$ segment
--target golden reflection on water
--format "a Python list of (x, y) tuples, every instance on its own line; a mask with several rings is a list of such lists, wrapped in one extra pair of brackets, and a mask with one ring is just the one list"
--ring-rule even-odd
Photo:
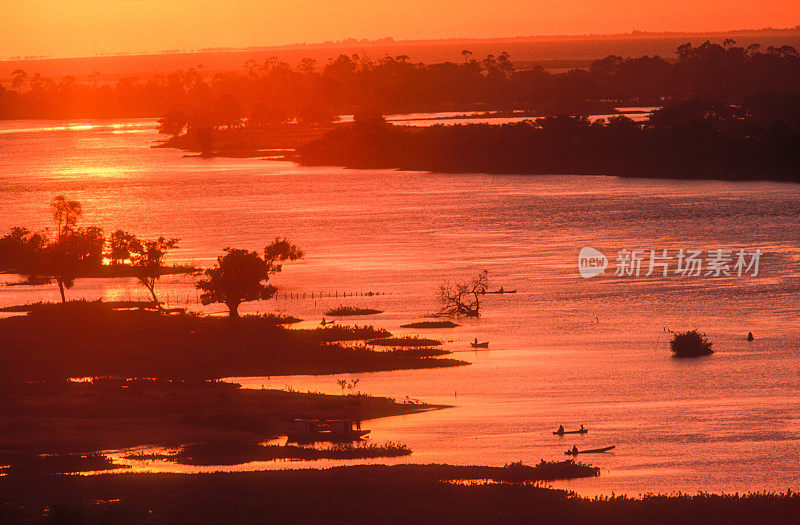
[[(150, 148), (152, 121), (132, 121), (129, 134), (122, 123), (91, 123), (95, 128), (32, 132), (30, 123), (2, 124), (0, 131), (11, 155), (0, 157), (0, 231), (18, 223), (38, 228), (50, 225), (48, 202), (59, 193), (84, 202), (85, 224), (99, 223), (107, 233), (121, 227), (145, 237), (165, 235), (182, 239), (172, 261), (209, 265), (225, 246), (259, 249), (275, 235), (286, 235), (308, 253), (303, 263), (287, 265), (273, 282), (292, 296), (242, 305), (242, 313), (284, 313), (304, 318), (304, 326), (316, 326), (326, 309), (344, 304), (385, 310), (379, 315), (344, 321), (385, 328), (398, 335), (420, 335), (444, 340), (443, 347), (472, 366), (448, 369), (271, 378), (236, 378), (245, 385), (338, 393), (337, 378), (359, 379), (362, 392), (453, 405), (450, 409), (368, 422), (375, 440), (404, 442), (415, 452), (408, 458), (375, 461), (502, 465), (510, 461), (560, 460), (573, 441), (552, 436), (556, 426), (585, 424), (591, 432), (575, 444), (618, 445), (615, 453), (586, 459), (604, 470), (601, 477), (568, 483), (577, 490), (624, 493), (681, 490), (782, 490), (796, 484), (800, 445), (800, 381), (796, 372), (800, 359), (800, 222), (800, 189), (793, 185), (766, 183), (690, 182), (559, 176), (530, 177), (345, 170), (331, 167), (308, 168), (257, 159), (191, 159), (176, 151)], [(609, 275), (585, 281), (576, 271), (577, 252), (590, 245), (610, 255), (623, 248), (761, 248), (765, 255), (758, 279), (620, 279)], [(496, 284), (520, 289), (514, 296), (486, 297), (483, 317), (447, 331), (404, 330), (398, 327), (437, 310), (436, 290), (441, 281), (462, 279), (485, 267)], [(709, 334), (718, 352), (706, 359), (683, 361), (670, 358), (664, 329), (696, 328)], [(147, 293), (132, 279), (78, 279), (68, 298), (147, 299)], [(224, 306), (201, 307), (191, 277), (167, 276), (156, 289), (167, 305), (224, 316)], [(58, 299), (56, 287), (0, 286), (0, 306)], [(474, 337), (491, 342), (489, 351), (475, 352), (467, 345)], [(241, 469), (286, 468), (272, 463), (245, 465)], [(370, 291), (387, 295), (342, 297), (342, 293)], [(342, 462), (292, 462), (292, 466), (320, 466)], [(176, 464), (134, 466), (172, 470)], [(751, 330), (757, 339), (751, 344), (743, 338)]]

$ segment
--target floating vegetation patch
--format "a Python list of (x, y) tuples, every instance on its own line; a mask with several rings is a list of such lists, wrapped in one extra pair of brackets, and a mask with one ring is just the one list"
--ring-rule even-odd
[(675, 357), (695, 357), (713, 354), (712, 344), (705, 335), (700, 333), (696, 330), (692, 330), (685, 332), (678, 332), (673, 335), (673, 339), (670, 342), (670, 347)]
[(381, 310), (340, 305), (339, 307), (331, 309), (325, 312), (325, 315), (341, 317), (348, 316), (352, 316), (373, 315), (382, 313), (384, 311)]
[(401, 328), (430, 329), (437, 328), (453, 328), (459, 326), (459, 325), (450, 321), (424, 321), (422, 322), (417, 322), (401, 325)]

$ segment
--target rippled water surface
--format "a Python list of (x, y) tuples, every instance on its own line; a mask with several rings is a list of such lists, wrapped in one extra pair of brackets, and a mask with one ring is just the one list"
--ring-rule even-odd
[[(359, 378), (359, 391), (452, 405), (449, 409), (369, 422), (374, 441), (404, 441), (415, 453), (402, 461), (489, 464), (564, 458), (563, 451), (575, 444), (581, 449), (616, 444), (615, 452), (584, 458), (603, 469), (599, 478), (556, 484), (586, 493), (780, 490), (800, 488), (800, 322), (800, 186), (774, 183), (687, 182), (570, 176), (509, 176), (308, 168), (263, 159), (185, 159), (179, 151), (149, 147), (157, 137), (151, 121), (7, 122), (0, 125), (0, 231), (21, 223), (36, 228), (49, 226), (48, 202), (60, 193), (83, 202), (86, 224), (99, 224), (108, 232), (121, 227), (144, 236), (165, 235), (182, 239), (173, 261), (209, 264), (227, 246), (259, 249), (277, 235), (287, 236), (306, 250), (306, 260), (286, 268), (275, 280), (283, 291), (277, 300), (244, 305), (241, 311), (294, 313), (315, 325), (328, 307), (345, 304), (378, 308), (386, 312), (362, 320), (394, 331), (436, 337), (472, 366), (447, 369), (313, 377), (239, 378), (244, 385), (336, 392), (338, 377)], [(600, 249), (613, 261), (620, 249), (759, 249), (763, 252), (758, 277), (616, 277), (612, 273), (585, 280), (577, 272), (577, 253), (583, 245)], [(469, 277), (486, 268), (494, 286), (519, 290), (515, 295), (486, 296), (483, 316), (452, 330), (407, 331), (398, 326), (435, 311), (438, 284)], [(696, 328), (707, 333), (718, 352), (707, 358), (680, 361), (670, 357), (665, 331)], [(79, 280), (68, 297), (122, 299), (146, 297), (133, 280)], [(190, 276), (162, 278), (161, 294), (170, 305), (200, 309)], [(0, 306), (58, 298), (56, 287), (0, 286)], [(560, 438), (551, 434), (558, 425), (589, 427), (587, 436)], [(471, 351), (468, 340), (490, 340), (489, 351)], [(239, 468), (281, 468), (287, 465), (271, 463)], [(370, 291), (386, 295), (340, 297)], [(220, 305), (204, 308), (207, 313), (224, 312)], [(13, 282), (18, 277), (5, 275), (0, 281)]]

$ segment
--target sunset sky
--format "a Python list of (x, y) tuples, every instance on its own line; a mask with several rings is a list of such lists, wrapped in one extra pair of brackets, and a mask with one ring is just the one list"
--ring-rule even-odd
[(261, 46), (358, 38), (420, 39), (458, 37), (488, 37), (559, 34), (624, 33), (634, 30), (655, 31), (708, 31), (773, 27), (792, 27), (800, 24), (800, 2), (796, 0), (773, 0), (767, 3), (748, 0), (497, 0), (493, 2), (481, 0), (106, 0), (0, 0), (0, 58), (19, 56), (81, 56), (119, 52), (150, 52), (173, 49)]

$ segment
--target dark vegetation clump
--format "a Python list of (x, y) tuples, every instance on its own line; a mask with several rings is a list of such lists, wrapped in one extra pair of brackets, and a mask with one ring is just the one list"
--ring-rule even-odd
[(373, 315), (382, 313), (384, 311), (381, 310), (340, 305), (339, 307), (333, 308), (325, 312), (325, 315), (330, 316), (343, 317), (350, 316)]
[(695, 357), (713, 354), (712, 344), (707, 338), (705, 334), (701, 334), (696, 330), (689, 330), (691, 331), (674, 333), (673, 338), (670, 342), (670, 347), (675, 357)]
[(401, 328), (428, 329), (445, 328), (451, 328), (458, 327), (459, 325), (450, 321), (424, 321), (422, 322), (417, 322), (401, 325)]
[(334, 325), (308, 330), (308, 332), (317, 334), (321, 341), (335, 342), (352, 341), (361, 341), (372, 340), (376, 338), (383, 338), (390, 337), (391, 333), (387, 330), (370, 325), (360, 326), (356, 325), (352, 326)]
[(0, 473), (11, 474), (47, 474), (72, 473), (127, 468), (123, 465), (114, 464), (112, 460), (106, 456), (98, 453), (80, 454), (66, 453), (44, 454), (37, 454), (29, 452), (18, 452), (0, 451), (0, 465), (6, 465), (0, 468)]
[(283, 314), (275, 314), (271, 313), (264, 315), (260, 316), (261, 318), (271, 322), (277, 325), (286, 325), (299, 323), (303, 320), (294, 316)]
[(498, 481), (520, 482), (532, 480), (550, 481), (554, 480), (581, 477), (600, 476), (600, 469), (572, 460), (549, 462), (542, 460), (539, 464), (532, 466), (524, 465), (521, 461), (509, 463), (504, 466), (502, 470), (492, 478)]

